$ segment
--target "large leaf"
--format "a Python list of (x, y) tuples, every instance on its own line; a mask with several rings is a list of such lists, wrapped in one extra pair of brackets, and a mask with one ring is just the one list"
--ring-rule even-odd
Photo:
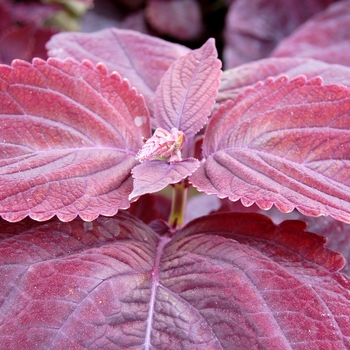
[(350, 66), (350, 55), (349, 51), (350, 39), (350, 0), (346, 1), (341, 1), (334, 4), (325, 11), (313, 17), (302, 26), (295, 31), (292, 35), (281, 42), (271, 55), (275, 57), (309, 57), (331, 63), (338, 63), (346, 66)]
[(136, 164), (135, 155), (143, 143), (141, 138), (150, 136), (149, 114), (143, 99), (116, 73), (108, 76), (106, 67), (100, 63), (96, 68), (87, 60), (81, 64), (70, 60), (63, 62), (51, 58), (48, 62), (37, 59), (31, 64), (21, 61), (15, 61), (12, 67), (0, 66), (0, 214), (8, 221), (18, 221), (28, 215), (36, 220), (45, 220), (56, 214), (63, 221), (71, 220), (78, 215), (87, 220), (94, 220), (99, 214), (114, 215), (119, 208), (125, 208), (129, 206), (128, 196), (132, 189), (131, 169)]
[(336, 272), (344, 263), (342, 256), (323, 248), (324, 238), (305, 232), (303, 222), (285, 222), (276, 227), (267, 217), (256, 214), (220, 214), (199, 219), (191, 223), (172, 238), (158, 235), (143, 223), (125, 214), (119, 214), (113, 218), (101, 218), (89, 223), (77, 219), (66, 224), (55, 219), (26, 230), (21, 225), (17, 235), (10, 234), (0, 242), (0, 341), (3, 349), (128, 349), (248, 349), (263, 348), (269, 350), (292, 348), (324, 348), (343, 349), (349, 347), (350, 281), (346, 276)]
[(280, 211), (288, 212), (296, 208), (304, 214), (312, 216), (327, 215), (346, 222), (350, 222), (350, 112), (350, 88), (336, 85), (321, 86), (321, 80), (316, 78), (308, 82), (302, 77), (289, 81), (285, 76), (276, 80), (268, 79), (263, 83), (259, 83), (238, 96), (235, 102), (230, 101), (220, 108), (211, 119), (206, 131), (203, 147), (204, 156), (206, 160), (190, 179), (194, 186), (208, 194), (215, 194), (222, 198), (227, 197), (234, 201), (241, 199), (244, 205), (250, 205), (255, 202), (261, 209), (269, 209), (274, 203)]
[(65, 58), (72, 57), (80, 61), (87, 59), (94, 63), (103, 62), (108, 68), (110, 72), (116, 71), (123, 77), (129, 79), (131, 85), (137, 88), (138, 92), (144, 95), (149, 108), (153, 108), (153, 100), (155, 91), (162, 77), (171, 64), (179, 57), (191, 51), (183, 46), (176, 44), (134, 31), (110, 28), (93, 33), (60, 33), (51, 38), (47, 45), (49, 55), (58, 58)]
[(154, 114), (156, 125), (170, 131), (174, 127), (184, 132), (188, 137), (192, 136), (198, 132), (207, 120), (214, 104), (220, 82), (221, 70), (221, 62), (217, 58), (217, 54), (214, 39), (209, 39), (201, 48), (194, 50), (177, 60), (164, 75), (159, 86), (156, 91), (156, 95), (154, 107)]
[(331, 64), (312, 59), (291, 57), (291, 58), (278, 57), (280, 58), (269, 58), (255, 61), (224, 71), (222, 77), (218, 95), (216, 100), (219, 105), (230, 99), (235, 99), (237, 95), (251, 85), (255, 85), (259, 80), (264, 80), (269, 77), (277, 77), (281, 75), (285, 75), (291, 78), (301, 75), (305, 75), (309, 79), (317, 76), (321, 76), (324, 84), (342, 84), (350, 87), (350, 67), (335, 64)]
[(174, 184), (179, 182), (192, 174), (199, 167), (199, 160), (192, 158), (188, 158), (181, 161), (168, 163), (168, 162), (161, 160), (153, 160), (142, 163), (136, 166), (132, 170), (132, 174), (134, 181), (134, 187), (132, 192), (129, 197), (131, 199), (138, 197), (144, 194), (158, 192), (170, 184)]

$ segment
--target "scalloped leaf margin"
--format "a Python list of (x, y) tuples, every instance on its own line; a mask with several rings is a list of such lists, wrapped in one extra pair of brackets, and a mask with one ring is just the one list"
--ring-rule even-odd
[(106, 67), (101, 63), (95, 67), (89, 60), (81, 63), (71, 60), (61, 61), (51, 58), (47, 62), (36, 58), (32, 64), (18, 60), (14, 61), (12, 67), (0, 66), (1, 75), (0, 83), (0, 212), (3, 218), (9, 221), (19, 221), (28, 215), (35, 220), (46, 220), (56, 215), (63, 221), (73, 220), (77, 215), (88, 221), (95, 219), (98, 215), (114, 215), (118, 210), (129, 207), (128, 195), (132, 190), (131, 170), (137, 163), (135, 155), (143, 143), (142, 138), (150, 137), (150, 117), (143, 98), (124, 80), (116, 73), (108, 75)]
[(307, 81), (303, 76), (290, 80), (284, 76), (275, 80), (271, 78), (259, 83), (240, 94), (235, 102), (229, 101), (218, 110), (209, 122), (204, 139), (203, 152), (206, 160), (189, 179), (198, 190), (235, 201), (240, 199), (245, 206), (255, 203), (262, 209), (267, 210), (273, 205), (283, 212), (289, 212), (296, 208), (303, 214), (311, 216), (328, 215), (345, 222), (350, 222), (350, 113), (350, 89), (339, 85), (322, 85), (321, 77)]

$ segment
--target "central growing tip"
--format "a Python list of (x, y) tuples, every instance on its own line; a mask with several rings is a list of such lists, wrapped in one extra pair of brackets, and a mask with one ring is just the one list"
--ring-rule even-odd
[(157, 159), (165, 160), (169, 162), (177, 162), (182, 160), (181, 151), (185, 141), (185, 134), (181, 131), (176, 128), (172, 128), (170, 132), (169, 132), (162, 128), (157, 128), (154, 133), (152, 137), (147, 140), (143, 146), (139, 151), (136, 156), (136, 157), (140, 162), (144, 162), (148, 160)]

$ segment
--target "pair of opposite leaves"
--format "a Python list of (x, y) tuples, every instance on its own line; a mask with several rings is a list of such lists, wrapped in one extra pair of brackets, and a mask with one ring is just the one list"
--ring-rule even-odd
[[(220, 81), (221, 70), (213, 40), (209, 40), (205, 45), (176, 60), (165, 74), (155, 94), (153, 126), (159, 128), (151, 138), (149, 112), (142, 98), (116, 73), (109, 76), (104, 64), (94, 66), (86, 61), (81, 64), (67, 59), (64, 63), (52, 58), (47, 61), (34, 60), (33, 65), (22, 61), (15, 61), (12, 67), (2, 66), (1, 99), (1, 148), (3, 153), (1, 187), (3, 195), (0, 202), (2, 216), (9, 221), (18, 221), (27, 215), (39, 220), (45, 220), (56, 214), (63, 221), (72, 220), (77, 214), (86, 220), (92, 220), (99, 215), (114, 215), (118, 209), (128, 208), (130, 198), (157, 191), (189, 176), (193, 185), (203, 192), (242, 201), (246, 206), (255, 202), (263, 209), (269, 209), (274, 203), (283, 213), (296, 209), (307, 215), (329, 215), (349, 223), (350, 211), (348, 205), (350, 198), (348, 173), (349, 167), (349, 119), (345, 111), (350, 110), (349, 89), (339, 85), (323, 86), (319, 77), (306, 82), (306, 77), (269, 79), (244, 91), (233, 101), (226, 102), (211, 118), (204, 135), (203, 150), (204, 160), (198, 170), (199, 161), (191, 157), (193, 138), (206, 122), (214, 104)], [(152, 156), (164, 156), (164, 160), (152, 160)], [(137, 152), (143, 163), (139, 164), (135, 157)], [(144, 146), (142, 138), (150, 139)]]

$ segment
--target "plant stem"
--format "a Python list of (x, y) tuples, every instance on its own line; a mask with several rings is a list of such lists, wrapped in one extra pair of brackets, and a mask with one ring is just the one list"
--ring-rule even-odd
[(172, 185), (173, 189), (173, 194), (171, 211), (169, 221), (170, 226), (174, 228), (183, 226), (185, 218), (185, 212), (187, 197), (188, 188), (186, 180), (176, 184)]

